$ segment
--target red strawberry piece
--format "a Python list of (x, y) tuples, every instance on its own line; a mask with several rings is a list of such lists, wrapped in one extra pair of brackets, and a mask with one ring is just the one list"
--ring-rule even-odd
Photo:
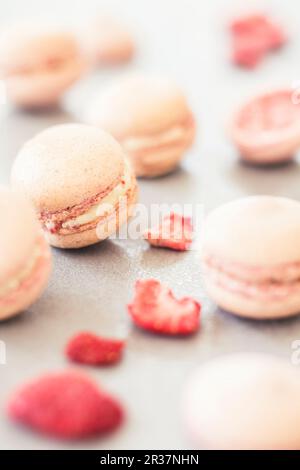
[(233, 60), (236, 64), (251, 68), (255, 66), (269, 50), (277, 48), (283, 45), (287, 39), (285, 34), (281, 27), (272, 22), (270, 19), (263, 15), (252, 15), (236, 19), (231, 23), (230, 28), (233, 35), (233, 53), (232, 51)]
[(269, 24), (268, 34), (269, 48), (272, 49), (276, 49), (282, 46), (286, 43), (287, 39), (287, 38), (283, 30), (278, 26), (274, 24)]
[(149, 229), (144, 233), (144, 237), (153, 246), (169, 248), (174, 250), (183, 251), (188, 250), (192, 244), (193, 234), (192, 217), (185, 217), (180, 214), (175, 213), (171, 213), (163, 217), (161, 224), (157, 227)]
[(254, 33), (259, 30), (265, 29), (270, 22), (266, 16), (262, 14), (251, 14), (249, 15), (243, 16), (235, 19), (231, 22), (230, 27), (232, 33), (236, 35)]
[(8, 405), (8, 413), (11, 418), (39, 432), (52, 435), (59, 438), (68, 439), (78, 439), (97, 435), (111, 431), (119, 426), (123, 418), (123, 411), (119, 403), (113, 398), (98, 388), (96, 384), (87, 377), (74, 371), (48, 374), (24, 386), (13, 396)]
[(262, 40), (264, 40), (265, 46), (270, 49), (278, 47), (284, 44), (287, 39), (285, 34), (282, 28), (278, 25), (273, 22), (268, 18), (264, 15), (257, 14), (235, 19), (231, 24), (231, 31), (235, 37), (250, 36), (253, 38), (258, 37)]
[(266, 53), (266, 48), (264, 43), (258, 38), (254, 37), (242, 36), (242, 37), (233, 39), (232, 54), (232, 60), (235, 64), (249, 68), (253, 68), (257, 66), (262, 60)]
[(138, 280), (135, 285), (135, 296), (132, 303), (128, 305), (128, 311), (132, 319), (136, 325), (144, 329), (157, 333), (169, 335), (185, 335), (193, 333), (199, 328), (200, 312), (201, 308), (200, 304), (191, 298), (185, 297), (179, 300), (175, 298), (172, 292), (167, 286), (161, 285), (159, 281), (151, 279), (145, 280)]
[(82, 332), (73, 337), (67, 344), (65, 352), (67, 356), (71, 361), (91, 365), (106, 365), (115, 363), (121, 359), (124, 347), (124, 341), (112, 339), (103, 338), (87, 332)]

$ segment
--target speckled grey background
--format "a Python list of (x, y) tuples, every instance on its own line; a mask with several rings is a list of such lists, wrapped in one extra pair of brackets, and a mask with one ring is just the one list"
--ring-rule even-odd
[[(290, 359), (292, 341), (300, 337), (300, 318), (274, 322), (257, 322), (238, 319), (216, 309), (205, 296), (202, 289), (201, 267), (195, 252), (181, 253), (150, 249), (144, 241), (107, 241), (96, 246), (74, 252), (53, 250), (54, 268), (50, 283), (42, 298), (24, 314), (0, 325), (0, 340), (5, 341), (7, 349), (7, 365), (0, 365), (0, 448), (28, 449), (84, 448), (88, 449), (187, 448), (189, 444), (182, 428), (180, 413), (180, 397), (185, 378), (194, 367), (213, 356), (234, 351), (268, 351)], [(298, 162), (268, 170), (252, 168), (238, 163), (235, 152), (225, 136), (226, 120), (237, 101), (255, 90), (283, 83), (291, 84), (300, 80), (299, 0), (280, 1), (182, 0), (111, 0), (106, 2), (93, 0), (69, 0), (33, 1), (3, 0), (1, 4), (1, 22), (20, 16), (51, 16), (66, 24), (79, 24), (104, 6), (106, 10), (122, 17), (135, 32), (139, 50), (135, 61), (127, 67), (101, 71), (86, 78), (69, 93), (60, 109), (45, 113), (28, 114), (17, 111), (4, 104), (0, 104), (0, 182), (7, 182), (11, 164), (16, 153), (24, 141), (40, 130), (55, 123), (81, 120), (84, 109), (92, 95), (113, 77), (125, 70), (139, 70), (163, 73), (176, 78), (186, 91), (198, 122), (198, 140), (181, 169), (166, 178), (140, 182), (140, 201), (148, 206), (153, 202), (203, 203), (206, 211), (230, 199), (250, 194), (261, 193), (290, 196), (300, 200), (300, 168)], [(62, 353), (65, 342), (73, 333), (86, 328), (104, 334), (115, 334), (128, 337), (128, 346), (123, 363), (110, 369), (86, 369), (97, 381), (120, 397), (127, 410), (127, 422), (120, 431), (107, 438), (69, 445), (35, 435), (11, 424), (5, 417), (3, 410), (9, 393), (18, 384), (44, 371), (62, 369), (68, 366)], [(180, 295), (192, 295), (203, 303), (202, 329), (198, 335), (188, 339), (169, 339), (153, 336), (137, 330), (128, 321), (125, 306), (132, 294), (133, 282), (139, 277), (153, 276), (165, 281)], [(227, 47), (224, 24), (231, 14), (255, 6), (264, 7), (286, 24), (292, 38), (289, 46), (276, 55), (271, 56), (254, 72), (236, 70), (226, 61)]]

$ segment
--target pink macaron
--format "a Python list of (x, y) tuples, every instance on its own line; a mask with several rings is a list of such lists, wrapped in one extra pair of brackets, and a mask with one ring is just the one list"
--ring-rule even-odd
[(19, 313), (31, 305), (42, 293), (47, 283), (51, 266), (50, 250), (41, 230), (32, 206), (21, 194), (12, 191), (4, 187), (0, 187), (0, 213), (3, 223), (1, 227), (0, 240), (1, 263), (0, 264), (0, 320), (6, 319)]
[(276, 318), (294, 315), (300, 313), (300, 202), (286, 198), (267, 196), (254, 196), (237, 200), (223, 205), (212, 211), (205, 220), (202, 230), (202, 242), (201, 253), (205, 276), (205, 283), (208, 294), (223, 309), (239, 316), (261, 319)]
[(67, 32), (35, 25), (24, 24), (9, 27), (2, 31), (0, 38), (0, 72), (3, 77), (9, 99), (17, 106), (28, 108), (46, 107), (57, 103), (62, 95), (82, 74), (84, 67), (84, 62), (77, 43), (72, 34)]
[(85, 30), (81, 31), (79, 36), (83, 51), (85, 52), (89, 61), (95, 65), (113, 65), (129, 61), (132, 57), (135, 51), (135, 47), (134, 40), (129, 30), (120, 22), (111, 17), (104, 15), (99, 15), (90, 24), (86, 26)]
[(256, 96), (242, 105), (234, 115), (231, 122), (230, 131), (232, 139), (238, 150), (242, 159), (257, 164), (272, 164), (285, 161), (292, 159), (297, 151), (300, 147), (300, 102), (289, 88), (272, 91)]
[(194, 140), (195, 130), (195, 121), (186, 99), (180, 88), (169, 80), (162, 78), (137, 75), (131, 75), (117, 80), (95, 98), (88, 111), (87, 116), (88, 121), (105, 129), (118, 139), (132, 163), (137, 176), (153, 177), (165, 174), (175, 169)]
[(200, 367), (190, 378), (184, 390), (183, 409), (184, 422), (188, 435), (191, 439), (193, 448), (223, 450), (298, 450), (300, 446), (300, 404), (299, 400), (300, 388), (300, 379), (299, 370), (291, 365), (288, 361), (265, 354), (251, 353), (239, 353), (228, 355), (211, 360)]
[(46, 236), (51, 245), (62, 248), (78, 248), (96, 243), (115, 233), (120, 226), (125, 223), (132, 212), (137, 196), (137, 189), (135, 177), (123, 150), (116, 140), (107, 133), (96, 127), (79, 124), (63, 124), (46, 129), (25, 144), (17, 156), (12, 169), (12, 183), (14, 187), (24, 191), (34, 204)]

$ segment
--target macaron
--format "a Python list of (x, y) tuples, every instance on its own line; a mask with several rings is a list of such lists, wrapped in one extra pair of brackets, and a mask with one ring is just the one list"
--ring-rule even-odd
[(232, 118), (230, 126), (230, 131), (231, 137), (239, 152), (241, 159), (256, 164), (274, 164), (290, 160), (293, 158), (300, 147), (300, 100), (295, 100), (292, 89), (287, 88), (270, 91), (270, 92), (258, 95), (241, 105)]
[(82, 74), (84, 67), (84, 63), (75, 37), (70, 33), (37, 25), (21, 24), (23, 25), (13, 25), (2, 31), (0, 38), (0, 73), (4, 80), (8, 97), (15, 105), (26, 108), (33, 108), (46, 107), (57, 103), (62, 95)]
[(51, 245), (61, 248), (78, 248), (90, 245), (100, 241), (115, 233), (120, 226), (127, 221), (133, 210), (137, 195), (137, 188), (134, 174), (122, 148), (112, 136), (96, 127), (79, 124), (63, 124), (46, 129), (27, 142), (20, 151), (13, 165), (11, 178), (13, 187), (25, 192), (34, 205), (48, 241)]
[(179, 163), (187, 150), (193, 142), (195, 134), (195, 121), (186, 99), (180, 88), (168, 79), (137, 75), (130, 75), (117, 80), (96, 96), (88, 110), (87, 115), (88, 121), (105, 129), (118, 139), (131, 161), (137, 176), (146, 177), (155, 177), (171, 172)]
[(204, 279), (207, 292), (214, 302), (223, 309), (237, 315), (257, 319), (267, 319), (291, 316), (300, 313), (300, 203), (292, 199), (268, 196), (253, 196), (233, 201), (223, 205), (212, 211), (205, 220), (202, 229), (201, 254), (204, 271)]
[(51, 260), (49, 247), (44, 237), (33, 208), (23, 195), (12, 191), (5, 187), (0, 186), (0, 216), (2, 220), (0, 238), (0, 321), (13, 316), (23, 311), (31, 305), (42, 293), (46, 286), (50, 272), (51, 264)]
[(183, 403), (183, 417), (187, 434), (191, 439), (194, 448), (222, 450), (295, 450), (300, 448), (300, 404), (299, 400), (300, 386), (299, 370), (291, 365), (288, 361), (267, 354), (249, 353), (236, 353), (213, 359), (200, 366), (198, 370), (193, 373), (185, 387)]
[(135, 50), (134, 40), (130, 32), (122, 23), (111, 17), (105, 15), (101, 15), (96, 17), (93, 21), (88, 24), (84, 30), (79, 33), (80, 41), (89, 61), (96, 66), (99, 65), (115, 65), (129, 61), (134, 54)]

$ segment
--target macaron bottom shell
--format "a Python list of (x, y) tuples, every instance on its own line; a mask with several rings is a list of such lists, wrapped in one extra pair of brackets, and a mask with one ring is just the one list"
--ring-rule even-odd
[(126, 146), (126, 141), (123, 145), (137, 177), (152, 178), (162, 176), (170, 173), (176, 169), (183, 158), (184, 154), (193, 144), (195, 137), (195, 123), (191, 115), (190, 123), (182, 130), (180, 137), (173, 142), (172, 140), (164, 142), (163, 144), (157, 144), (155, 138), (153, 138), (153, 147), (149, 146), (148, 148), (137, 148), (133, 151)]
[(41, 251), (38, 259), (33, 269), (27, 278), (22, 281), (16, 288), (0, 299), (0, 320), (4, 320), (20, 313), (31, 305), (41, 294), (45, 288), (51, 271), (51, 259), (50, 250), (48, 244), (43, 236), (41, 236), (38, 242)]
[(224, 288), (206, 279), (205, 285), (207, 294), (221, 309), (238, 316), (260, 320), (284, 318), (285, 317), (294, 316), (300, 313), (300, 286), (298, 291), (286, 296), (281, 299), (267, 300), (260, 299), (253, 296), (243, 296)]
[(269, 146), (255, 148), (254, 146), (249, 145), (241, 143), (238, 147), (240, 159), (248, 163), (255, 165), (259, 165), (264, 166), (268, 165), (272, 166), (281, 163), (285, 163), (290, 161), (294, 159), (296, 151), (300, 146), (300, 128), (299, 130), (299, 135), (295, 135), (286, 141), (281, 142), (268, 145)]

